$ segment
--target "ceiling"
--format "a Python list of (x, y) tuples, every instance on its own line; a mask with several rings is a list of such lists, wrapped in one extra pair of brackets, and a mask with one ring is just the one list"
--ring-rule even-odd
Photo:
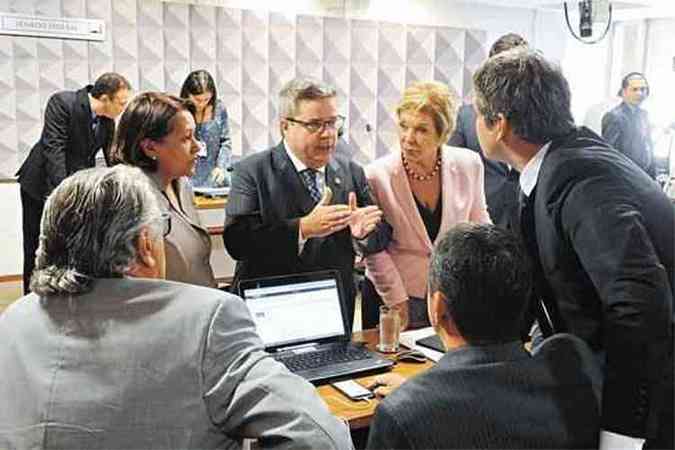
[[(529, 8), (542, 9), (561, 9), (564, 2), (561, 0), (473, 0), (474, 3), (490, 4), (505, 7)], [(621, 0), (617, 1), (612, 0), (613, 7), (619, 9), (630, 9), (656, 7), (660, 6), (664, 3), (669, 3), (669, 0), (629, 0), (625, 1)], [(568, 5), (575, 5), (577, 1), (568, 1)]]
[[(622, 20), (642, 18), (675, 17), (675, 1), (671, 0), (592, 0), (596, 3), (611, 3), (617, 19)], [(522, 8), (544, 10), (562, 10), (564, 2), (569, 6), (567, 7), (577, 9), (578, 0), (567, 0), (569, 1), (558, 0), (459, 0), (466, 3), (490, 5), (504, 7)]]

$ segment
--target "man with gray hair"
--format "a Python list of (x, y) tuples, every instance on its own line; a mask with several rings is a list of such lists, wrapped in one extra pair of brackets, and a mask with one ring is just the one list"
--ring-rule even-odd
[(381, 220), (382, 213), (372, 202), (370, 191), (362, 168), (354, 162), (335, 155), (336, 140), (345, 118), (337, 113), (336, 89), (317, 80), (309, 79), (293, 79), (281, 89), (279, 101), (279, 122), (283, 141), (275, 147), (249, 156), (234, 166), (230, 193), (226, 209), (226, 220), (223, 236), (226, 249), (237, 261), (234, 285), (244, 279), (326, 270), (339, 270), (348, 300), (350, 330), (353, 319), (355, 291), (352, 274), (356, 251), (365, 255), (381, 251), (388, 244), (392, 228)]
[(645, 172), (587, 128), (575, 126), (570, 109), (570, 88), (560, 69), (534, 51), (520, 49), (499, 54), (485, 62), (474, 75), (475, 106), (478, 113), (477, 128), (481, 146), (488, 157), (508, 163), (520, 171), (521, 205), (517, 225), (535, 264), (537, 319), (545, 333), (567, 331), (584, 339), (595, 352), (604, 372), (600, 448), (640, 448), (646, 437), (648, 448), (673, 448), (673, 315), (675, 216), (671, 202)]
[(64, 180), (46, 200), (35, 274), (31, 286), (33, 293), (14, 303), (0, 317), (0, 365), (3, 369), (0, 386), (0, 448), (135, 449), (195, 449), (240, 448), (244, 438), (257, 438), (263, 448), (351, 448), (348, 429), (331, 415), (310, 384), (291, 373), (265, 353), (246, 306), (240, 299), (213, 289), (163, 280), (165, 271), (164, 238), (171, 228), (170, 217), (162, 214), (148, 182), (138, 169), (120, 165), (112, 169), (85, 169)]

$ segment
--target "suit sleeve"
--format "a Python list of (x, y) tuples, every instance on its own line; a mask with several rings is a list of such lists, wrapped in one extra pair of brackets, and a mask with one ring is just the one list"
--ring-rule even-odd
[(381, 403), (378, 407), (370, 428), (367, 445), (366, 449), (373, 450), (406, 449), (413, 448), (412, 444), (407, 438), (404, 432), (396, 421), (394, 416), (389, 413), (384, 403)]
[(348, 428), (331, 414), (311, 384), (290, 372), (264, 352), (245, 304), (239, 298), (229, 297), (222, 302), (215, 312), (208, 329), (202, 366), (203, 396), (211, 421), (227, 435), (235, 439), (251, 438), (258, 439), (261, 449), (350, 449), (352, 446)]
[(242, 167), (239, 163), (233, 171), (231, 187), (226, 208), (226, 217), (223, 235), (224, 244), (229, 254), (236, 260), (246, 260), (258, 258), (262, 255), (280, 255), (298, 254), (299, 218), (282, 219), (265, 221), (263, 215), (260, 192), (255, 178), (248, 167)]
[(673, 301), (668, 273), (659, 259), (639, 209), (630, 195), (615, 181), (600, 177), (591, 177), (575, 186), (569, 193), (561, 214), (563, 229), (585, 271), (589, 276), (602, 302), (603, 316), (603, 345), (606, 352), (606, 362), (603, 392), (603, 429), (620, 434), (640, 437), (645, 436), (647, 424), (658, 412), (660, 386), (669, 345), (673, 345), (670, 327)]
[(47, 192), (51, 191), (67, 176), (66, 157), (70, 116), (70, 110), (59, 95), (53, 95), (48, 102), (45, 113), (45, 121), (41, 139), (43, 143), (42, 149), (45, 162), (46, 183), (48, 187)]
[[(408, 295), (398, 270), (387, 248), (379, 252), (371, 254), (365, 258), (365, 263), (372, 282), (375, 287), (377, 292), (386, 304), (391, 305), (403, 302), (408, 300)], [(377, 180), (368, 170), (367, 172), (368, 179), (370, 183), (372, 192), (376, 202), (381, 206), (383, 201), (379, 194)]]
[(453, 146), (466, 148), (467, 145), (466, 138), (464, 131), (464, 121), (462, 113), (461, 115), (462, 108), (460, 108), (457, 114), (455, 128), (448, 142), (448, 145)]
[[(357, 240), (356, 244), (360, 253), (365, 256), (384, 250), (390, 244), (392, 233), (392, 228), (384, 219), (377, 224), (375, 228), (365, 239)], [(357, 197), (357, 203), (359, 207), (371, 206), (375, 204), (370, 188), (367, 182), (363, 168), (356, 164), (351, 163), (351, 167), (354, 185)]]
[(474, 177), (475, 186), (474, 187), (473, 192), (475, 192), (475, 196), (472, 203), (472, 207), (469, 218), (471, 222), (480, 223), (492, 223), (487, 207), (485, 192), (484, 171), (484, 166), (479, 157), (476, 157), (475, 168), (476, 177)]
[(622, 152), (620, 142), (622, 130), (621, 121), (615, 114), (608, 112), (602, 117), (602, 137), (611, 147)]

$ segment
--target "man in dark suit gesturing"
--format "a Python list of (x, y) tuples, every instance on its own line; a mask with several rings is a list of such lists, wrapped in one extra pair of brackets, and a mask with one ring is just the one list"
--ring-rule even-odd
[(556, 331), (567, 331), (584, 339), (596, 353), (604, 372), (600, 448), (640, 448), (647, 438), (647, 448), (673, 448), (673, 311), (675, 224), (673, 205), (646, 173), (588, 129), (575, 127), (570, 109), (570, 87), (559, 69), (534, 51), (516, 49), (495, 56), (484, 63), (474, 75), (475, 105), (478, 113), (477, 128), (481, 145), (488, 157), (509, 163), (520, 171), (521, 207), (518, 224), (535, 264), (538, 321)]
[(227, 251), (237, 262), (234, 285), (241, 279), (333, 269), (340, 272), (349, 303), (349, 321), (353, 321), (355, 291), (352, 273), (356, 250), (365, 255), (382, 250), (391, 238), (391, 226), (381, 221), (382, 212), (372, 202), (363, 169), (355, 163), (334, 155), (338, 132), (345, 119), (337, 114), (335, 89), (318, 81), (309, 79), (295, 79), (285, 84), (280, 93), (279, 115), (283, 141), (275, 147), (249, 156), (234, 166), (231, 188), (226, 210), (226, 220), (223, 237)]
[[(448, 351), (433, 368), (405, 383), (379, 405), (369, 434), (368, 449), (534, 449), (597, 449), (599, 422), (599, 382), (591, 351), (579, 338), (564, 333), (545, 340), (532, 356), (521, 343), (519, 332), (532, 286), (532, 273), (526, 249), (512, 233), (492, 225), (461, 224), (448, 232), (437, 244), (431, 258), (429, 276), (429, 319)], [(377, 395), (383, 395), (403, 381), (399, 375), (391, 373), (376, 377)]]
[(76, 91), (61, 91), (50, 97), (46, 107), (42, 134), (17, 173), (22, 204), (24, 265), (23, 270), (24, 292), (28, 292), (38, 243), (40, 224), (45, 199), (63, 179), (81, 169), (94, 167), (96, 154), (101, 149), (107, 164), (114, 131), (114, 120), (123, 110), (129, 100), (131, 85), (123, 76), (116, 73), (104, 73), (93, 84)]

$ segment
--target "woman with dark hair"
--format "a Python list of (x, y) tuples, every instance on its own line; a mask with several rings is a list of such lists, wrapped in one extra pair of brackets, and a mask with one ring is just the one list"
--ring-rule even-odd
[(194, 175), (198, 152), (201, 147), (196, 136), (195, 105), (188, 100), (162, 93), (149, 92), (138, 95), (130, 102), (120, 119), (113, 147), (113, 153), (116, 159), (129, 165), (139, 167), (150, 180), (162, 208), (171, 215), (172, 227), (165, 239), (166, 251), (166, 279), (206, 286), (216, 287), (216, 283), (210, 263), (211, 241), (207, 229), (202, 225), (194, 206), (194, 195), (187, 177)]
[(182, 85), (180, 97), (192, 101), (196, 107), (195, 119), (197, 124), (196, 133), (197, 138), (205, 144), (205, 152), (200, 152), (195, 172), (191, 179), (193, 186), (198, 187), (217, 187), (229, 185), (229, 179), (227, 172), (231, 157), (231, 143), (227, 111), (222, 101), (218, 100), (215, 84), (211, 75), (205, 70), (197, 70), (190, 73)]

